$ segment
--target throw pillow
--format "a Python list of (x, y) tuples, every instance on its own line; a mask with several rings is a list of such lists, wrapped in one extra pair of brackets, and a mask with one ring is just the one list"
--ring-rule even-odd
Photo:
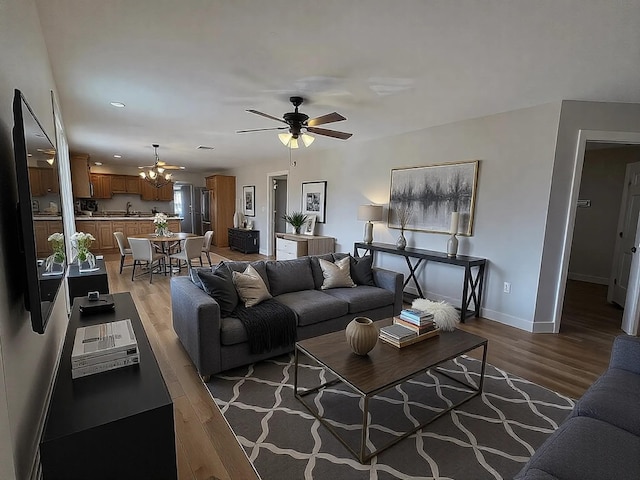
[(362, 257), (351, 257), (350, 266), (350, 274), (354, 282), (358, 285), (362, 285), (375, 286), (372, 270), (373, 255), (366, 255)]
[(323, 273), (324, 281), (321, 287), (322, 290), (343, 287), (356, 287), (356, 285), (353, 281), (350, 275), (350, 257), (346, 257), (341, 260), (338, 260), (335, 264), (322, 259), (318, 259)]
[(233, 282), (240, 298), (241, 298), (247, 308), (257, 305), (261, 302), (272, 297), (260, 275), (251, 265), (248, 265), (244, 272), (233, 272)]
[(198, 270), (197, 275), (202, 285), (204, 291), (217, 301), (216, 302), (219, 304), (221, 317), (229, 317), (238, 304), (239, 299), (233, 282), (231, 278), (231, 274), (230, 270), (218, 267), (215, 271)]

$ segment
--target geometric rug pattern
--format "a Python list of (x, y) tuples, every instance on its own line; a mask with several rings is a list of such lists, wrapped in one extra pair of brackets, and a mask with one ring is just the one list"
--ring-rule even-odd
[[(372, 458), (368, 463), (362, 464), (293, 396), (294, 358), (291, 354), (224, 372), (211, 378), (207, 387), (262, 480), (291, 479), (368, 479), (372, 480), (403, 479), (472, 480), (512, 478), (535, 451), (566, 417), (574, 406), (574, 400), (487, 364), (483, 392)], [(463, 356), (441, 365), (439, 371), (430, 370), (371, 399), (370, 406), (368, 451), (372, 451), (428, 419), (468, 394), (469, 390), (444, 374), (474, 385), (478, 382), (481, 363), (473, 358)], [(341, 382), (305, 397), (305, 402), (312, 404), (357, 452), (362, 432), (362, 399)], [(301, 354), (298, 387), (309, 388), (333, 379), (328, 371)]]

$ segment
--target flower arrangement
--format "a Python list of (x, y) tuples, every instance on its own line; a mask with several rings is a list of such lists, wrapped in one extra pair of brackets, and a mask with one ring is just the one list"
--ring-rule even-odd
[(168, 232), (168, 219), (166, 214), (162, 213), (156, 213), (153, 222), (155, 226), (156, 232), (157, 234), (162, 235)]
[(301, 212), (296, 211), (289, 214), (282, 215), (282, 218), (293, 227), (296, 234), (299, 234), (302, 226), (303, 226), (309, 217)]
[(47, 272), (53, 271), (54, 264), (62, 265), (65, 261), (64, 240), (64, 234), (56, 232), (52, 234), (48, 238), (48, 242), (50, 243), (53, 253), (46, 260), (45, 264), (45, 268)]
[(404, 236), (404, 231), (407, 225), (411, 219), (413, 215), (413, 210), (409, 204), (402, 203), (400, 206), (395, 208), (395, 211), (398, 218), (398, 223), (400, 224), (401, 232), (399, 237), (396, 243), (397, 248), (401, 250), (405, 249), (407, 244), (406, 239)]
[(95, 257), (89, 250), (95, 238), (90, 233), (76, 232), (71, 237), (72, 244), (76, 251), (76, 255), (73, 261), (78, 261), (79, 268), (83, 262), (88, 262), (91, 269), (95, 267)]

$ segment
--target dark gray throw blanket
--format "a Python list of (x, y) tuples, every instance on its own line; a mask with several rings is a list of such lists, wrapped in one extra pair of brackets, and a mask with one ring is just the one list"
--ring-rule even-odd
[(256, 354), (266, 352), (278, 347), (292, 345), (296, 339), (296, 317), (294, 312), (287, 306), (272, 299), (268, 299), (255, 306), (247, 308), (242, 303), (238, 304), (232, 315), (240, 320), (246, 329), (251, 353)]

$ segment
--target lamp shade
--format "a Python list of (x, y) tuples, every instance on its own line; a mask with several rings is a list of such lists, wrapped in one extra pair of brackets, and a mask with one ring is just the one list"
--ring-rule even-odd
[(382, 221), (383, 207), (379, 205), (362, 205), (358, 207), (357, 218), (360, 221)]

